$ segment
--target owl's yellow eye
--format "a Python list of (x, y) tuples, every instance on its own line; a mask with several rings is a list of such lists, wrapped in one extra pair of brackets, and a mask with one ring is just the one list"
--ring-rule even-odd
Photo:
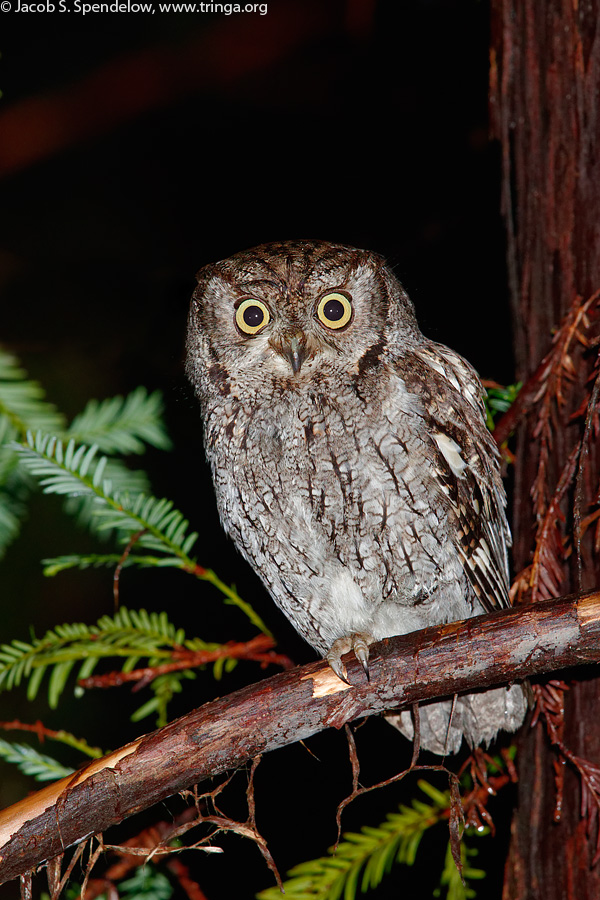
[(323, 296), (320, 300), (317, 307), (317, 316), (320, 322), (328, 328), (335, 330), (341, 329), (349, 323), (352, 317), (352, 305), (349, 297), (345, 294), (338, 292), (332, 292)]
[(254, 298), (246, 298), (239, 305), (235, 313), (235, 321), (238, 328), (246, 335), (255, 335), (263, 329), (268, 323), (270, 319), (270, 314), (268, 309), (263, 302)]

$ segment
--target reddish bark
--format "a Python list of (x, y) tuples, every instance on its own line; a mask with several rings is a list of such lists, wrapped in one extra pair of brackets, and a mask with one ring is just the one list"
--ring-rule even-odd
[[(502, 142), (503, 174), (503, 213), (506, 221), (508, 265), (518, 379), (526, 381), (550, 347), (553, 331), (580, 297), (584, 301), (600, 289), (600, 110), (597, 103), (600, 80), (600, 13), (597, 0), (579, 4), (570, 0), (493, 0), (490, 96), (493, 132)], [(600, 865), (592, 865), (596, 839), (586, 835), (580, 809), (581, 791), (577, 775), (567, 770), (560, 821), (555, 823), (555, 755), (540, 728), (521, 737), (519, 759), (522, 789), (515, 821), (504, 893), (505, 900), (555, 900), (569, 898), (596, 900), (600, 895)], [(551, 494), (573, 452), (578, 473), (560, 501), (568, 550), (577, 551), (578, 522), (595, 509), (600, 474), (597, 441), (592, 426), (585, 432), (581, 416), (573, 417), (587, 392), (596, 361), (598, 326), (594, 325), (590, 348), (576, 339), (567, 362), (569, 373), (561, 402), (555, 402), (551, 412), (551, 440), (542, 477)], [(518, 571), (530, 562), (537, 520), (542, 517), (530, 490), (539, 474), (541, 433), (533, 416), (518, 431), (515, 473), (514, 560)], [(600, 764), (600, 682), (594, 677), (573, 684), (565, 699), (564, 742), (574, 754)], [(561, 592), (600, 584), (598, 560), (589, 529), (581, 545), (581, 566), (574, 551), (552, 572), (561, 582)], [(574, 450), (584, 437), (583, 452)]]

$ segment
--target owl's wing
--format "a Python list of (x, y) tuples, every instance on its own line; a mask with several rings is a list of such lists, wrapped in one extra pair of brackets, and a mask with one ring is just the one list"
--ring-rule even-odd
[(509, 576), (507, 548), (512, 542), (505, 512), (506, 498), (500, 474), (500, 453), (485, 423), (484, 390), (474, 369), (461, 357), (445, 346), (430, 341), (413, 351), (413, 366), (402, 373), (409, 387), (422, 399), (431, 445), (431, 459), (434, 465), (432, 488), (455, 521), (454, 539), (467, 576), (482, 606), (488, 611), (509, 606)]

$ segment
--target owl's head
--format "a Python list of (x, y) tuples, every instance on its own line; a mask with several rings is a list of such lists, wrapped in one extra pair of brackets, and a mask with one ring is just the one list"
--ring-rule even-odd
[(397, 346), (407, 347), (423, 339), (416, 322), (412, 304), (382, 257), (371, 252), (318, 241), (292, 241), (262, 245), (201, 269), (198, 275), (198, 286), (192, 298), (188, 331), (188, 375), (199, 389), (211, 370), (213, 381), (226, 378), (228, 385), (238, 385), (241, 389), (259, 388), (266, 379), (280, 381), (293, 390), (327, 372), (357, 376), (376, 365), (382, 356)]

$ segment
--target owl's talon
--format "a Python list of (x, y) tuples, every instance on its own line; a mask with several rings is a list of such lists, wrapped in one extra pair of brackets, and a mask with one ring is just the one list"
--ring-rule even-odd
[(348, 636), (335, 640), (326, 657), (328, 663), (335, 674), (343, 681), (347, 684), (351, 683), (348, 681), (346, 668), (341, 659), (342, 655), (350, 651), (351, 647), (351, 642)]
[(345, 683), (350, 684), (345, 666), (341, 659), (343, 654), (353, 651), (356, 657), (361, 664), (369, 681), (368, 658), (369, 660), (369, 644), (373, 639), (371, 635), (363, 633), (354, 633), (352, 634), (335, 640), (326, 657), (327, 661), (334, 672)]
[(369, 657), (369, 649), (367, 641), (360, 635), (356, 635), (353, 647), (355, 655), (361, 664), (368, 681), (370, 680), (368, 663)]
[(341, 661), (339, 655), (333, 654), (331, 652), (327, 656), (327, 661), (330, 667), (339, 679), (348, 684), (350, 683), (347, 677), (347, 673), (345, 665)]

